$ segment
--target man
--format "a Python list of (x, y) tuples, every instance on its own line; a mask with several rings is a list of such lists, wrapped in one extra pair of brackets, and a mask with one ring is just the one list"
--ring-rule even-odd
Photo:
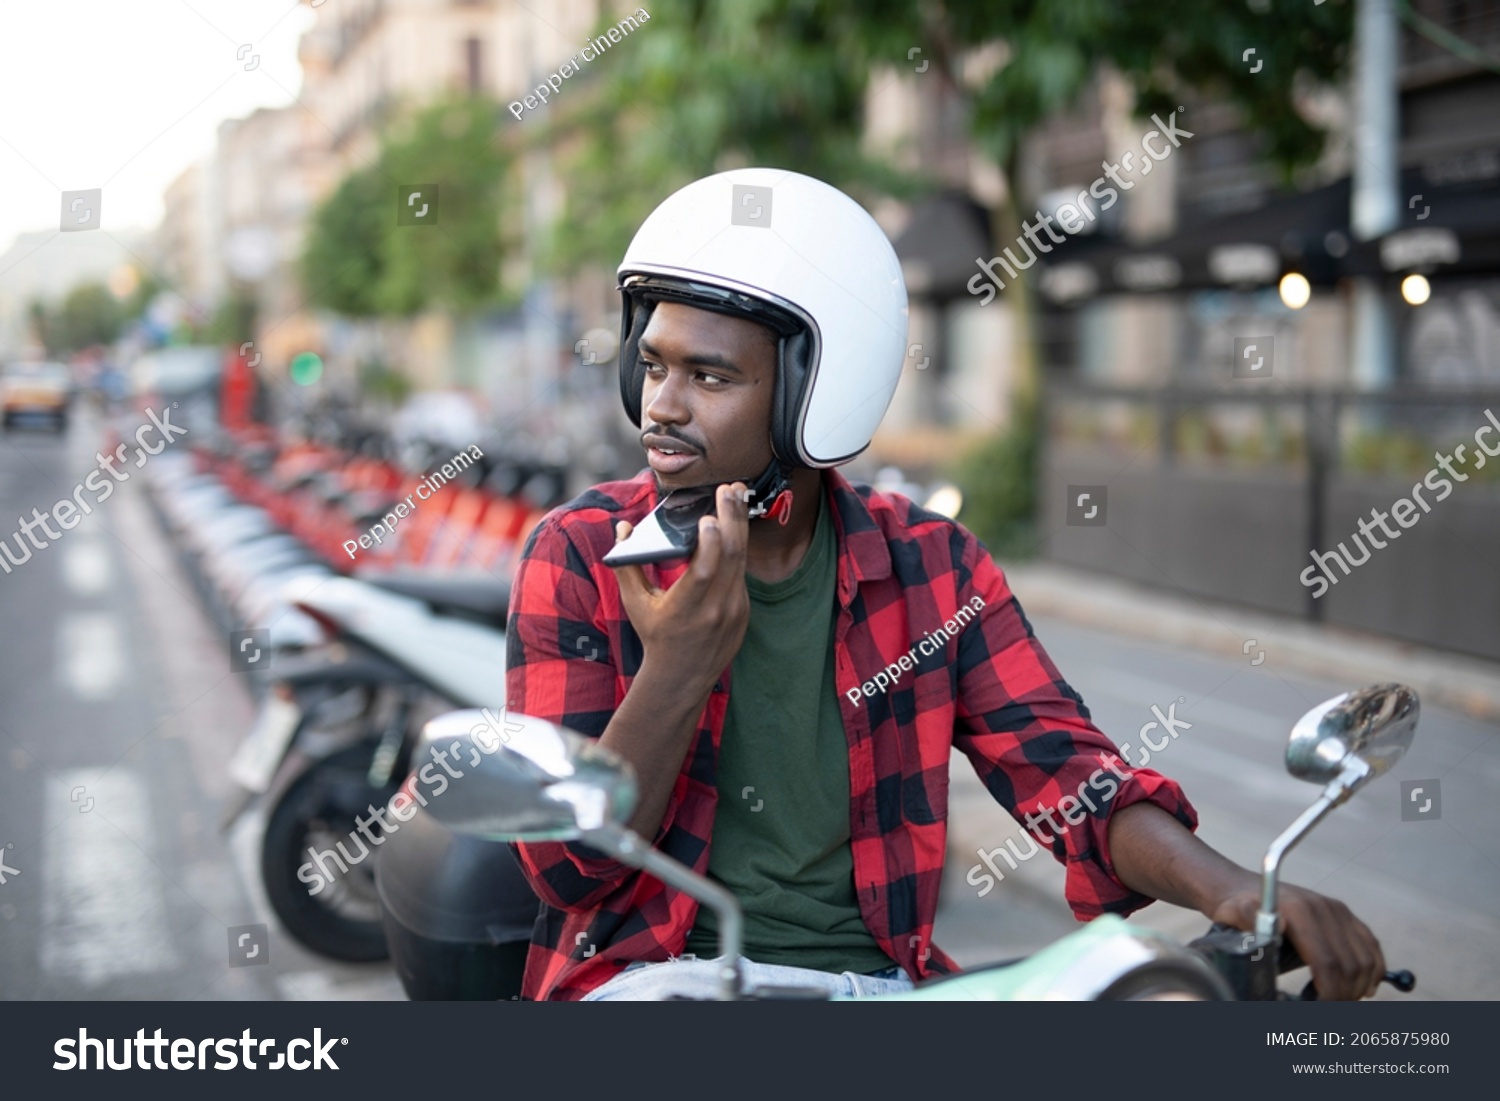
[[(999, 569), (967, 530), (900, 497), (854, 488), (833, 469), (866, 448), (894, 390), (906, 351), (906, 293), (891, 245), (870, 217), (842, 192), (795, 173), (749, 168), (702, 179), (669, 197), (640, 228), (619, 270), (624, 305), (619, 377), (625, 409), (640, 426), (650, 468), (632, 481), (600, 485), (546, 518), (529, 541), (515, 583), (509, 632), (508, 707), (594, 735), (635, 766), (640, 796), (630, 826), (662, 851), (725, 884), (745, 906), (749, 981), (814, 985), (855, 995), (883, 993), (957, 968), (930, 940), (945, 853), (949, 749), (961, 748), (995, 798), (1067, 867), (1066, 898), (1082, 920), (1166, 899), (1247, 931), (1253, 927), (1259, 880), (1195, 838), (1196, 815), (1175, 783), (1148, 769), (1128, 769), (1039, 645)], [(542, 900), (522, 996), (534, 999), (656, 998), (711, 989), (717, 930), (710, 914), (682, 893), (578, 843), (519, 843), (521, 867)], [(1282, 915), (1324, 998), (1371, 995), (1385, 967), (1375, 937), (1340, 902), (1287, 886)], [(690, 561), (611, 569), (601, 560), (669, 490), (718, 484)]]

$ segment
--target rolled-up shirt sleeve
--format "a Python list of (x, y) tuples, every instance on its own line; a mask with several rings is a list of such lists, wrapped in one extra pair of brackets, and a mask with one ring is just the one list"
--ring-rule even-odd
[(1114, 743), (1094, 725), (1080, 695), (1066, 682), (1038, 640), (1000, 570), (972, 537), (964, 556), (971, 584), (959, 593), (960, 601), (983, 598), (979, 618), (959, 638), (954, 744), (967, 755), (991, 795), (1066, 867), (1066, 899), (1077, 918), (1084, 921), (1105, 913), (1127, 914), (1155, 900), (1126, 886), (1116, 874), (1109, 847), (1109, 821), (1120, 808), (1145, 800), (1156, 804), (1191, 829), (1197, 829), (1197, 814), (1176, 782), (1152, 770), (1128, 766)]
[[(601, 595), (587, 562), (554, 513), (535, 529), (527, 544), (513, 584), (507, 634), (506, 707), (509, 712), (544, 719), (592, 737), (601, 736), (621, 699), (609, 631), (602, 625)], [(540, 898), (549, 905), (563, 910), (588, 910), (596, 906), (637, 871), (581, 843), (548, 841), (513, 843), (521, 869)]]

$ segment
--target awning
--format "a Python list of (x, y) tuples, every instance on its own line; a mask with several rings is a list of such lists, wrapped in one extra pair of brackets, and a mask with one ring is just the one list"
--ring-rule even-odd
[(974, 275), (976, 258), (989, 255), (991, 246), (988, 212), (962, 191), (947, 190), (917, 200), (909, 224), (893, 243), (912, 297), (938, 302), (969, 296), (966, 284)]
[(1500, 185), (1493, 179), (1438, 186), (1426, 181), (1419, 167), (1402, 173), (1401, 194), (1407, 198), (1398, 228), (1378, 241), (1356, 242), (1349, 227), (1350, 179), (1344, 179), (1311, 191), (1281, 194), (1258, 209), (1183, 224), (1168, 238), (1152, 243), (1128, 243), (1117, 238), (1072, 237), (1044, 256), (1039, 281), (1045, 299), (1056, 305), (1070, 305), (1098, 295), (1274, 285), (1286, 271), (1300, 272), (1315, 286), (1331, 286), (1347, 276), (1398, 277), (1413, 271), (1442, 276), (1500, 273)]

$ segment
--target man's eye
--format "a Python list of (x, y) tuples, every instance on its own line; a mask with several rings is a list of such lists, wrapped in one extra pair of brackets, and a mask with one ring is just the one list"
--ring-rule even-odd
[(649, 376), (656, 377), (665, 373), (665, 368), (659, 364), (648, 362), (643, 363), (645, 373)]
[(706, 372), (699, 372), (697, 377), (701, 380), (713, 385), (721, 384), (728, 381), (722, 377)]

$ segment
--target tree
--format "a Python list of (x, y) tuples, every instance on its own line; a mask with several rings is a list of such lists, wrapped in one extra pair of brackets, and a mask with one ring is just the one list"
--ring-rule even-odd
[(551, 266), (564, 272), (623, 253), (640, 221), (671, 191), (699, 177), (740, 164), (770, 164), (829, 180), (868, 202), (887, 195), (915, 197), (920, 182), (862, 150), (869, 66), (849, 47), (847, 19), (838, 16), (839, 4), (756, 0), (714, 5), (700, 0), (659, 0), (646, 23), (574, 79), (593, 93), (559, 101), (553, 126), (532, 131), (532, 141), (557, 147), (568, 194), (552, 235)]
[(32, 299), (27, 306), (28, 321), (31, 337), (41, 347), (50, 351), (54, 345), (54, 321), (45, 303), (39, 299)]
[[(376, 296), (386, 312), (411, 313), (434, 304), (463, 314), (492, 305), (501, 300), (500, 266), (505, 250), (503, 227), (514, 220), (508, 201), (513, 189), (508, 188), (511, 159), (497, 140), (498, 104), (480, 97), (439, 103), (416, 117), (409, 130), (385, 145), (377, 166), (387, 185), (389, 208), (385, 255), (387, 266)], [(419, 184), (437, 184), (437, 221), (433, 226), (398, 225), (395, 213), (407, 197), (403, 189)]]
[(193, 338), (196, 343), (208, 343), (238, 346), (255, 338), (259, 306), (256, 296), (243, 287), (235, 287), (220, 303), (213, 316), (204, 323), (194, 326)]
[(56, 352), (75, 352), (91, 346), (111, 344), (118, 336), (124, 322), (123, 311), (119, 303), (103, 283), (90, 282), (75, 286), (66, 296), (53, 321), (49, 350)]
[[(350, 174), (314, 213), (300, 266), (306, 290), (312, 303), (352, 317), (407, 316), (431, 307), (470, 312), (501, 301), (499, 269), (505, 243), (501, 230), (507, 216), (506, 187), (510, 159), (494, 138), (498, 105), (482, 98), (441, 101), (407, 120), (385, 135), (376, 163)], [(422, 201), (436, 204), (434, 223), (400, 222), (402, 190), (417, 186), (437, 185), (437, 196), (425, 195)]]
[(370, 317), (379, 313), (377, 293), (386, 266), (385, 251), (386, 219), (390, 216), (389, 193), (377, 169), (367, 168), (349, 174), (313, 214), (300, 262), (302, 280), (310, 303), (350, 317)]

